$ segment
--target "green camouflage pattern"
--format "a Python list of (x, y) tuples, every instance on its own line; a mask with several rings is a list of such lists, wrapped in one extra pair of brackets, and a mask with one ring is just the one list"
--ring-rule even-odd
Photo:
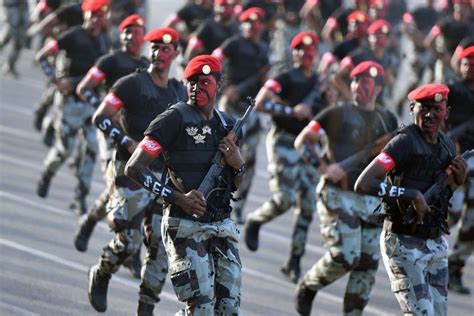
[(362, 315), (364, 307), (368, 304), (371, 291), (375, 282), (375, 276), (380, 258), (379, 239), (381, 227), (375, 224), (372, 213), (380, 202), (379, 198), (357, 194), (351, 191), (345, 191), (325, 183), (322, 178), (317, 188), (317, 209), (320, 220), (320, 229), (327, 252), (313, 266), (305, 275), (303, 279), (305, 286), (312, 290), (317, 291), (349, 273), (349, 277), (344, 296), (343, 309), (343, 315)]
[(238, 242), (240, 233), (234, 221), (230, 219), (208, 223), (201, 223), (196, 221), (168, 216), (165, 211), (162, 224), (163, 239), (169, 261), (170, 277), (178, 300), (186, 303), (185, 309), (178, 311), (177, 315), (211, 316), (216, 315), (240, 315), (241, 285), (241, 271), (242, 267), (238, 249)]

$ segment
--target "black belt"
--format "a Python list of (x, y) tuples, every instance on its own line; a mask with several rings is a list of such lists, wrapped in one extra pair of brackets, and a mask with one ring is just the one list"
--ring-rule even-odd
[(397, 234), (407, 235), (415, 237), (426, 240), (429, 239), (436, 239), (440, 237), (443, 233), (442, 229), (439, 227), (429, 227), (421, 226), (417, 225), (414, 231), (410, 225), (405, 225), (396, 221), (389, 221), (390, 225), (386, 228), (391, 232)]

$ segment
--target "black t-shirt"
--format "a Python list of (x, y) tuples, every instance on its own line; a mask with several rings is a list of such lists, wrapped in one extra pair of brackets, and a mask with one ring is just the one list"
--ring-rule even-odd
[[(141, 142), (144, 132), (155, 117), (166, 110), (170, 106), (178, 102), (187, 100), (187, 94), (183, 83), (173, 78), (169, 80), (167, 88), (158, 87), (152, 80), (148, 72), (144, 70), (129, 75), (118, 80), (115, 85), (111, 88), (110, 92), (114, 93), (123, 103), (121, 119), (121, 128), (133, 139)], [(117, 155), (117, 159), (126, 160), (131, 156), (128, 151), (119, 147)]]
[(335, 47), (333, 51), (333, 55), (340, 60), (341, 60), (359, 47), (360, 45), (359, 39), (355, 38), (351, 39), (347, 39), (340, 43)]
[[(309, 93), (319, 89), (319, 82), (318, 77), (315, 73), (310, 78), (306, 78), (300, 69), (292, 69), (277, 76), (274, 80), (278, 82), (281, 86), (281, 91), (277, 94), (284, 102), (288, 106), (293, 107), (302, 102)], [(273, 121), (278, 129), (286, 131), (295, 135), (299, 134), (304, 127), (308, 124), (308, 120), (299, 120), (293, 117), (281, 116), (272, 116)], [(311, 105), (313, 113), (314, 114), (318, 113), (321, 109), (322, 105), (319, 103), (315, 103)]]
[(350, 56), (354, 67), (358, 65), (360, 63), (364, 61), (370, 61), (368, 60), (374, 61), (378, 63), (386, 70), (392, 67), (392, 61), (389, 55), (389, 54), (386, 53), (380, 58), (374, 55), (372, 51), (368, 49), (363, 48), (359, 48), (349, 54), (349, 58)]
[(212, 17), (202, 23), (196, 31), (196, 37), (203, 42), (204, 48), (204, 54), (210, 54), (218, 47), (227, 39), (240, 32), (238, 24), (232, 23), (228, 26), (223, 26), (216, 23)]
[(338, 8), (342, 7), (342, 0), (323, 0), (319, 1), (319, 11), (323, 20), (327, 20)]
[(106, 53), (108, 49), (108, 44), (106, 40), (103, 36), (92, 37), (80, 26), (75, 26), (59, 36), (57, 40), (58, 44), (60, 50), (64, 50), (66, 52), (66, 56), (69, 60), (68, 75), (73, 77), (78, 76), (84, 76), (93, 65), (98, 58)]
[[(453, 128), (474, 117), (474, 90), (470, 90), (462, 80), (449, 86), (450, 91), (448, 97), (448, 105), (451, 109), (447, 122), (447, 128)], [(461, 147), (461, 152), (474, 148), (474, 126), (471, 126), (471, 128), (464, 132), (462, 136), (458, 140)]]
[[(365, 111), (351, 104), (338, 107), (331, 107), (324, 110), (314, 118), (326, 132), (329, 142), (329, 148), (336, 162), (340, 162), (372, 143), (379, 137), (396, 129), (398, 124), (397, 119), (393, 113), (385, 109), (377, 107), (375, 111)], [(352, 170), (346, 170), (348, 177), (349, 187), (352, 188), (356, 180), (365, 167), (375, 157), (368, 157)]]
[(74, 27), (72, 26), (82, 25), (83, 21), (83, 13), (81, 9), (81, 5), (79, 4), (71, 4), (63, 6), (62, 6), (56, 11), (56, 15), (58, 19), (61, 23), (65, 23), (68, 27)]
[(421, 32), (422, 34), (426, 36), (437, 21), (439, 17), (439, 13), (434, 9), (429, 7), (420, 7), (412, 12), (412, 15), (415, 23), (417, 27)]
[[(443, 39), (442, 43), (444, 47), (437, 48), (438, 51), (441, 52), (445, 51), (451, 54), (453, 54), (460, 41), (464, 38), (470, 35), (470, 31), (468, 26), (462, 24), (455, 20), (450, 16), (442, 19), (438, 24), (440, 28)], [(435, 44), (439, 45), (438, 43)]]
[(186, 25), (187, 28), (190, 33), (195, 31), (206, 19), (212, 16), (213, 12), (213, 8), (206, 9), (201, 6), (197, 5), (194, 3), (189, 3), (178, 10), (177, 15)]
[[(225, 41), (221, 46), (225, 56), (224, 65), (224, 77), (228, 84), (237, 84), (242, 82), (250, 77), (257, 75), (261, 69), (269, 64), (268, 55), (269, 50), (268, 45), (263, 42), (254, 43), (246, 39), (240, 35), (235, 35), (235, 36)], [(245, 95), (255, 96), (259, 89), (257, 85), (247, 87), (246, 91), (240, 91), (241, 95)]]
[(138, 60), (134, 59), (128, 54), (122, 50), (118, 50), (101, 57), (97, 62), (96, 65), (105, 75), (105, 81), (104, 85), (107, 92), (117, 80), (133, 72), (138, 69), (144, 69), (148, 67), (150, 63), (146, 57), (142, 56)]

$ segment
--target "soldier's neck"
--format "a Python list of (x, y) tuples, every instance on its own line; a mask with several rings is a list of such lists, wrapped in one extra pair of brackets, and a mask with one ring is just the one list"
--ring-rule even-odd
[(169, 69), (161, 70), (153, 67), (149, 67), (148, 71), (152, 80), (157, 86), (162, 87), (167, 87), (169, 78), (168, 77), (169, 73)]

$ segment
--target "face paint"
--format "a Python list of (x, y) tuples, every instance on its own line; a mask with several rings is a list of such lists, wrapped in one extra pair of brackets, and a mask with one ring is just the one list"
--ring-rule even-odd
[(264, 26), (262, 22), (259, 20), (255, 20), (257, 21), (246, 21), (241, 23), (241, 28), (243, 37), (247, 38), (254, 39), (258, 38), (261, 34), (263, 30)]
[(83, 18), (84, 18), (84, 24), (85, 29), (92, 31), (93, 34), (97, 34), (101, 32), (106, 22), (106, 12), (105, 12), (101, 10), (97, 10), (95, 11), (88, 11), (84, 12)]
[(371, 101), (373, 99), (375, 92), (375, 81), (373, 78), (366, 76), (362, 76), (360, 77), (356, 77), (352, 80), (351, 85), (351, 90), (353, 97), (353, 99), (357, 104), (364, 105)]
[(124, 29), (120, 35), (122, 46), (124, 46), (127, 52), (134, 54), (138, 53), (141, 49), (144, 42), (144, 27), (133, 25), (135, 26), (130, 26)]
[(368, 37), (369, 43), (372, 49), (376, 49), (375, 48), (379, 49), (383, 49), (387, 46), (389, 41), (389, 37), (388, 34), (380, 33), (382, 32), (376, 32), (378, 33), (371, 34), (370, 33)]
[(309, 46), (305, 45), (301, 45), (292, 51), (294, 64), (304, 66), (302, 67), (308, 68), (312, 67), (314, 63), (315, 58), (317, 55), (317, 50), (315, 46), (311, 45)]
[(187, 90), (191, 103), (199, 107), (205, 106), (209, 104), (215, 97), (217, 92), (217, 87), (218, 85), (216, 79), (213, 75), (200, 75), (188, 82), (187, 86)]
[(460, 69), (460, 74), (462, 79), (470, 82), (474, 80), (474, 58), (464, 58), (461, 60)]
[(214, 8), (214, 12), (219, 15), (220, 15), (222, 20), (227, 21), (234, 15), (234, 11), (235, 7), (233, 4), (229, 4), (226, 3), (224, 4), (215, 5)]
[(173, 44), (168, 44), (158, 43), (152, 42), (150, 48), (151, 58), (152, 64), (156, 67), (161, 70), (168, 69), (171, 65), (176, 56), (176, 51)]
[(424, 104), (420, 103), (416, 103), (413, 108), (413, 112), (416, 125), (421, 128), (424, 133), (430, 135), (435, 135), (438, 131), (441, 124), (443, 123), (447, 116), (447, 111), (446, 102), (438, 102), (440, 103)]

